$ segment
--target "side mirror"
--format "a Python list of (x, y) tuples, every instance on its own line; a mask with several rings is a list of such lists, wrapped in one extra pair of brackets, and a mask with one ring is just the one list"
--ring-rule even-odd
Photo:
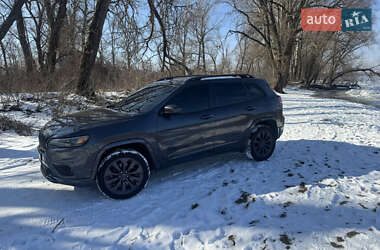
[(182, 109), (177, 106), (178, 105), (170, 104), (172, 105), (167, 105), (163, 107), (162, 114), (165, 115), (169, 115), (178, 114), (182, 112)]

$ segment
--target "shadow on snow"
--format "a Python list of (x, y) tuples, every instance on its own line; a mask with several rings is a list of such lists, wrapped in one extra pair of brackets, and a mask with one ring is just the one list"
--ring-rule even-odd
[[(70, 235), (71, 227), (89, 227), (93, 230), (111, 231), (117, 228), (139, 227), (146, 230), (161, 226), (171, 227), (186, 235), (191, 230), (204, 231), (227, 227), (232, 221), (236, 227), (250, 227), (249, 221), (256, 220), (260, 221), (252, 230), (267, 228), (290, 233), (302, 232), (308, 234), (317, 231), (331, 231), (338, 228), (354, 227), (365, 231), (372, 226), (380, 229), (376, 221), (376, 212), (372, 211), (372, 207), (365, 209), (350, 203), (340, 205), (341, 200), (333, 199), (328, 203), (328, 210), (319, 204), (297, 204), (284, 208), (282, 203), (268, 203), (263, 199), (258, 199), (247, 208), (235, 203), (243, 190), (256, 197), (274, 192), (290, 191), (291, 187), (302, 184), (311, 185), (310, 189), (316, 187), (325, 188), (319, 181), (327, 179), (335, 180), (342, 178), (358, 177), (380, 170), (380, 148), (356, 145), (343, 142), (310, 140), (297, 140), (293, 141), (278, 141), (274, 155), (268, 161), (256, 162), (249, 160), (242, 154), (227, 154), (201, 160), (190, 162), (154, 172), (146, 189), (134, 198), (122, 201), (113, 201), (102, 197), (94, 187), (82, 188), (76, 191), (58, 189), (62, 186), (51, 184), (55, 189), (2, 187), (0, 191), (4, 197), (0, 202), (0, 209), (39, 208), (33, 212), (0, 217), (0, 227), (8, 230), (0, 230), (0, 239), (5, 237), (9, 232), (21, 227), (25, 230), (44, 227), (51, 229), (55, 224), (47, 225), (24, 225), (21, 219), (52, 218), (54, 222), (65, 217), (65, 223), (60, 230), (53, 235), (48, 231), (45, 237), (50, 238), (61, 235), (64, 241), (71, 243), (84, 240)], [(113, 244), (102, 238), (94, 238), (89, 241), (98, 246), (106, 246)], [(301, 195), (295, 188), (294, 197), (302, 196), (300, 200), (308, 201), (307, 193)], [(281, 212), (287, 212), (287, 219), (280, 217)], [(191, 206), (196, 203), (200, 204), (198, 208), (191, 210)], [(225, 215), (220, 212), (223, 208), (228, 208)], [(34, 157), (32, 150), (29, 157)], [(128, 237), (128, 230), (123, 237)], [(0, 154), (5, 155), (3, 150)]]

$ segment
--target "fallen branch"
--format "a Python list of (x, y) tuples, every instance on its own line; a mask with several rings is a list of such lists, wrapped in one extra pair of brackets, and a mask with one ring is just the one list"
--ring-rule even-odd
[(64, 218), (62, 218), (55, 226), (52, 230), (52, 233), (56, 232), (55, 231), (58, 227), (58, 226), (62, 224), (64, 220)]
[(380, 65), (375, 66), (370, 68), (359, 68), (347, 70), (338, 73), (331, 79), (330, 84), (331, 85), (334, 81), (343, 76), (346, 74), (356, 72), (364, 72), (369, 75), (371, 76), (375, 76), (380, 77), (380, 72), (373, 70), (376, 68), (380, 66)]

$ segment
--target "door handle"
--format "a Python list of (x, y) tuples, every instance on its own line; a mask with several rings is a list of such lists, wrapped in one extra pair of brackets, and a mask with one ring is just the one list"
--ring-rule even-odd
[(256, 109), (256, 108), (250, 105), (248, 107), (247, 105), (247, 110), (250, 111), (252, 111)]
[(203, 114), (205, 115), (201, 115), (200, 118), (200, 119), (205, 120), (209, 119), (214, 117), (216, 115), (208, 114)]

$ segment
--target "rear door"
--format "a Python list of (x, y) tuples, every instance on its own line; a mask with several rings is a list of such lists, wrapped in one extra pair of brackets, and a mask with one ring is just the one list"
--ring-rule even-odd
[(230, 78), (232, 79), (209, 80), (211, 97), (211, 112), (216, 114), (213, 123), (214, 129), (214, 144), (218, 146), (241, 146), (244, 141), (244, 133), (250, 125), (250, 119), (249, 112), (251, 112), (250, 108), (250, 96), (246, 87), (242, 84), (242, 80), (239, 78)]
[(161, 115), (158, 118), (158, 126), (159, 130), (158, 137), (158, 141), (161, 152), (163, 152), (167, 160), (173, 160), (203, 151), (207, 146), (205, 139), (212, 132), (210, 129), (209, 122), (212, 117), (209, 112), (210, 105), (209, 90), (208, 84), (202, 83), (196, 83), (185, 87), (178, 93), (173, 96), (165, 105), (175, 105), (182, 109), (181, 114), (174, 114), (166, 117)]
[[(270, 95), (271, 91), (268, 86), (263, 84), (261, 79), (242, 79), (243, 83), (247, 88), (250, 96), (250, 100), (248, 105), (250, 108), (249, 114), (251, 115), (253, 122), (264, 118), (269, 116), (269, 117), (273, 116), (272, 111), (273, 107), (269, 106), (271, 105), (270, 98), (275, 98), (275, 95)], [(269, 88), (266, 92), (264, 87)]]

